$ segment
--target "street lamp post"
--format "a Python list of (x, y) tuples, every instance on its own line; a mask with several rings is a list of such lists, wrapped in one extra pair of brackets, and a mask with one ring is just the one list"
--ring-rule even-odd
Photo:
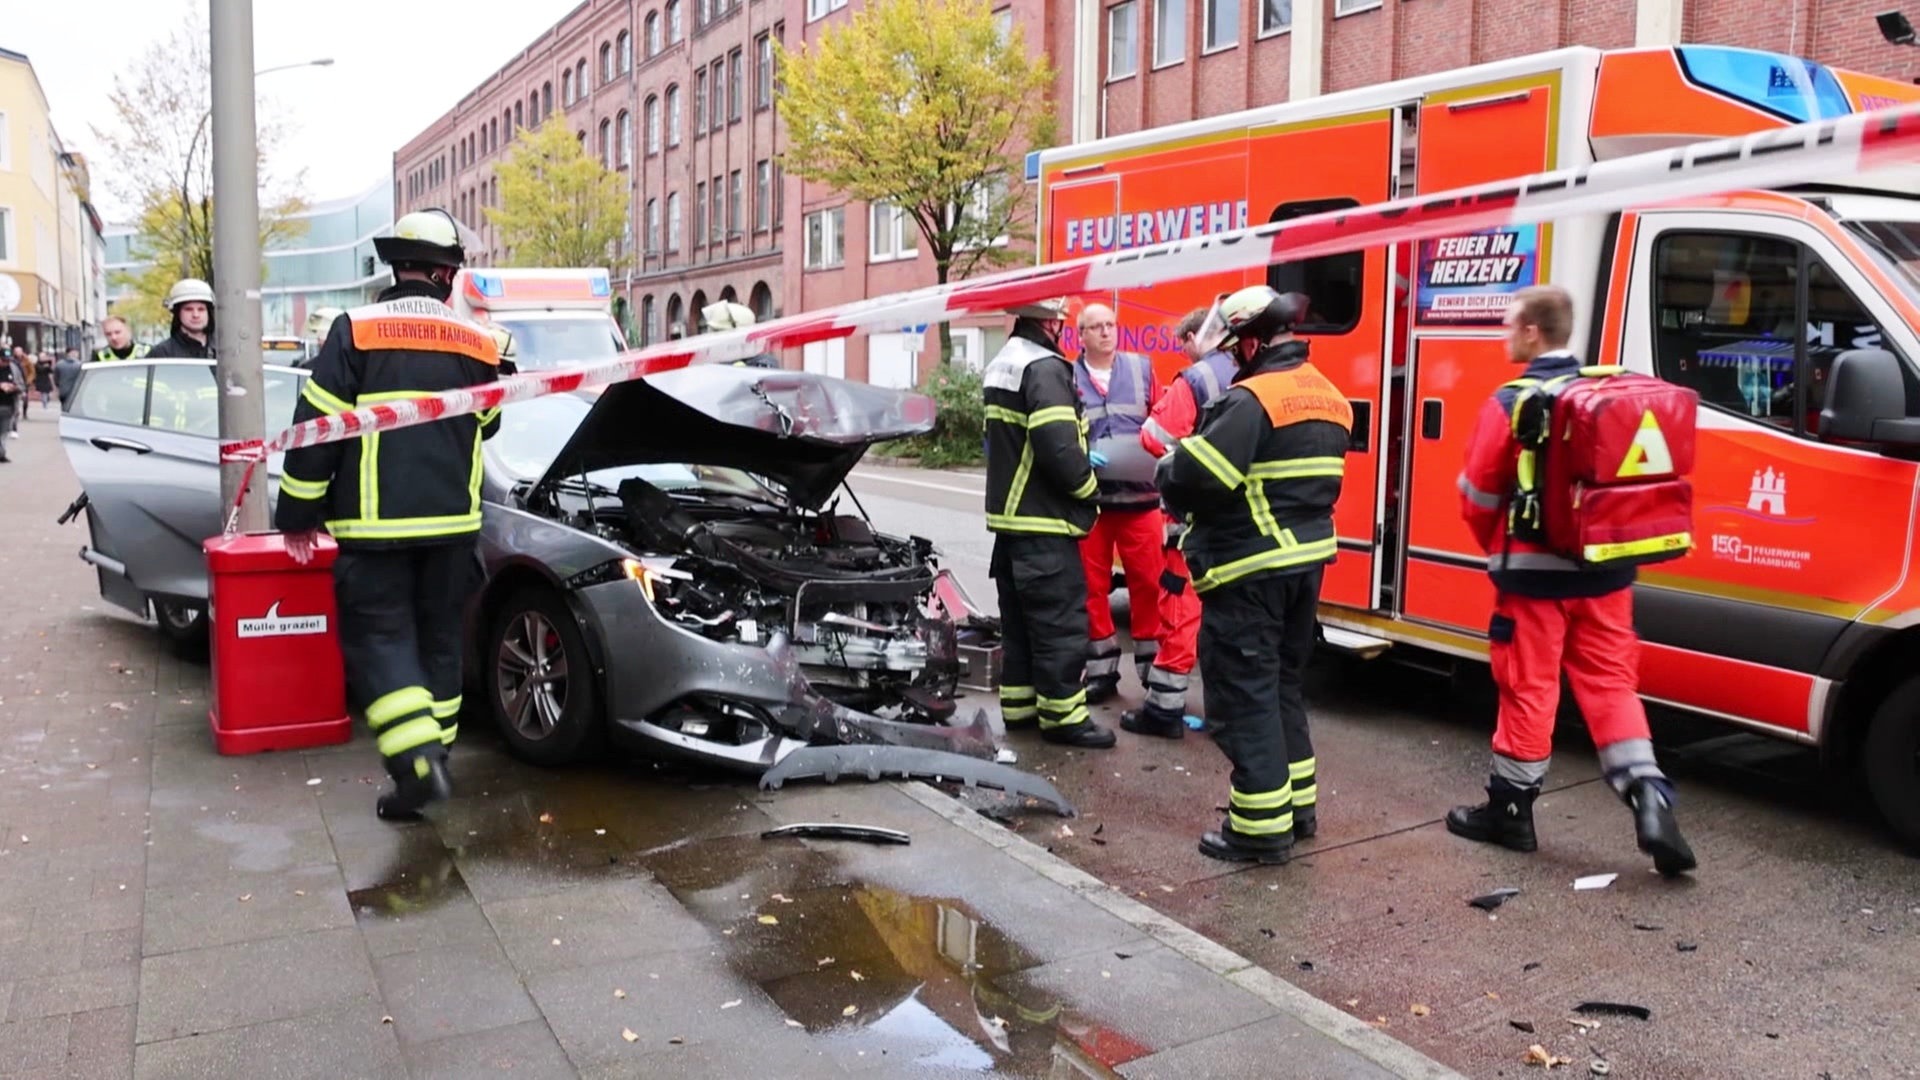
[[(189, 253), (198, 246), (191, 232), (192, 198), (192, 164), (212, 114), (211, 105), (201, 116), (185, 157), (179, 195), (182, 211), (182, 228), (189, 231), (181, 247), (182, 257), (181, 276), (193, 276), (193, 270), (188, 261)], [(264, 74), (309, 67), (324, 67), (334, 65), (333, 58), (322, 58), (309, 61), (280, 65), (254, 72), (255, 79)], [(204, 215), (204, 204), (201, 209)]]
[[(261, 349), (261, 261), (258, 206), (257, 141), (254, 99), (252, 0), (210, 0), (210, 28), (213, 149), (215, 305), (219, 437), (223, 444), (265, 440), (263, 365)], [(248, 478), (248, 454), (220, 455), (222, 515), (243, 497), (236, 525), (241, 532), (264, 532), (271, 526), (265, 494), (265, 470), (256, 468)]]

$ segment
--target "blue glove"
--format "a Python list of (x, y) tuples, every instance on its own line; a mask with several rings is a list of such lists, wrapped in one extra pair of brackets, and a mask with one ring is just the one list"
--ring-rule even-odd
[(1101, 452), (1096, 450), (1090, 452), (1088, 456), (1091, 466), (1096, 469), (1104, 468), (1109, 463), (1109, 459)]

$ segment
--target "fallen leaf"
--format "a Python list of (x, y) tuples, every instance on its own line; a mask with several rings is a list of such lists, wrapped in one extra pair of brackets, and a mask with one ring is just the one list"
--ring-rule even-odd
[(742, 999), (733, 999), (722, 1004), (720, 1008), (723, 1010), (734, 1008), (742, 1004)]
[(769, 914), (764, 914), (757, 917), (757, 922), (763, 925), (778, 925), (778, 921), (777, 917)]
[(1059, 830), (1058, 835), (1064, 838), (1069, 838), (1075, 835), (1072, 829), (1068, 826), (1063, 824)]
[(673, 1045), (680, 1045), (684, 1044), (684, 1038), (677, 1036), (669, 1038), (668, 1042)]
[(1410, 1011), (1414, 1016), (1424, 1017), (1431, 1014), (1431, 1008), (1424, 1004), (1415, 1003), (1410, 1006)]
[(390, 1025), (394, 1023), (394, 1019), (389, 1015), (383, 1015), (380, 1022), (384, 1025)]
[(855, 981), (865, 981), (865, 976), (856, 970), (852, 970), (850, 973), (850, 977)]
[(1168, 893), (1172, 893), (1176, 890), (1173, 887), (1165, 885), (1160, 885), (1159, 888), (1162, 892)]
[(793, 1028), (802, 1028), (805, 1026), (800, 1022), (790, 1018), (785, 1020), (786, 1026)]
[(850, 1004), (842, 1010), (842, 1015), (848, 1017), (855, 1015), (858, 1011), (858, 1006), (854, 1004)]
[(596, 828), (593, 833), (598, 836), (602, 836), (606, 834), (606, 830), (603, 828)]
[(1602, 1025), (1599, 1021), (1590, 1020), (1575, 1018), (1569, 1018), (1568, 1022), (1585, 1031), (1595, 1030)]
[(1556, 1065), (1571, 1064), (1571, 1059), (1556, 1056), (1548, 1052), (1545, 1048), (1538, 1044), (1534, 1044), (1528, 1048), (1523, 1059), (1524, 1063), (1531, 1066), (1538, 1066), (1550, 1069)]
[(829, 956), (822, 958), (816, 962), (816, 967), (824, 967), (832, 965), (835, 962), (835, 958)]
[(557, 938), (553, 938), (551, 941), (551, 946), (560, 946), (562, 943), (561, 939)]
[(793, 903), (793, 899), (786, 897), (780, 893), (775, 893), (771, 895), (770, 899), (776, 902), (784, 904), (789, 904)]
[(623, 999), (627, 996), (625, 990), (617, 988), (614, 991), (614, 997), (617, 999)]
[(1374, 1020), (1370, 1022), (1372, 1026), (1380, 1028), (1385, 1028), (1391, 1025), (1385, 1016), (1376, 1016)]
[(304, 897), (306, 894), (304, 890), (295, 890), (293, 895)]
[(1498, 992), (1488, 991), (1484, 995), (1491, 1000), (1499, 1000), (1499, 996)]
[(550, 812), (544, 812), (539, 816), (538, 821), (542, 824), (551, 824), (554, 819)]
[(1104, 978), (1111, 978), (1111, 974), (1110, 971), (1102, 970), (1100, 975)]
[(88, 763), (85, 767), (89, 770), (95, 770), (98, 768), (97, 764), (92, 763)]
[[(630, 1043), (637, 1041), (639, 1036), (629, 1028), (623, 1028), (621, 1035), (624, 1040)], [(670, 1041), (677, 1042), (678, 1038)]]
[(251, 893), (242, 895), (237, 899), (241, 902), (249, 902), (252, 898)]
[(1360, 998), (1354, 998), (1352, 999), (1347, 999), (1344, 1003), (1346, 1006), (1351, 1008), (1360, 1006)]

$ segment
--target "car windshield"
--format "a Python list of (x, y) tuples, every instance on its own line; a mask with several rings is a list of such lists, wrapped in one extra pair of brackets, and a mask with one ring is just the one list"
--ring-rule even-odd
[[(592, 407), (592, 399), (575, 393), (540, 397), (503, 406), (500, 430), (482, 445), (490, 462), (517, 481), (532, 481), (543, 475)], [(713, 494), (734, 495), (761, 502), (782, 500), (779, 490), (745, 470), (701, 464), (647, 463), (592, 470), (583, 477), (596, 486), (616, 491), (621, 480), (637, 476), (664, 490), (696, 490)]]
[(514, 336), (515, 364), (520, 371), (547, 370), (614, 359), (623, 348), (611, 318), (603, 313), (588, 312), (578, 316), (532, 318), (496, 317), (495, 322)]
[(1846, 223), (1889, 268), (1911, 298), (1920, 302), (1920, 221), (1887, 221), (1851, 220)]

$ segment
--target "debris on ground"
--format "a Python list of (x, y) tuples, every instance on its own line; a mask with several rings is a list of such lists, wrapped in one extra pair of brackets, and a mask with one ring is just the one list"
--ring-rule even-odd
[(912, 843), (909, 834), (898, 830), (876, 826), (829, 823), (796, 823), (764, 831), (760, 835), (763, 840), (784, 837), (798, 837), (853, 840), (873, 843), (906, 845)]
[(1586, 1015), (1612, 1015), (1627, 1016), (1643, 1020), (1650, 1020), (1651, 1012), (1648, 1008), (1637, 1004), (1596, 1001), (1588, 1001), (1575, 1006), (1574, 1011)]
[(858, 1011), (858, 1006), (855, 1004), (850, 1004), (842, 1010), (842, 1015), (848, 1017), (854, 1016)]
[(1535, 1033), (1536, 1030), (1534, 1025), (1531, 1021), (1517, 1020), (1508, 1020), (1509, 1025), (1516, 1030), (1525, 1033)]
[(1597, 1076), (1605, 1076), (1609, 1075), (1611, 1070), (1609, 1063), (1603, 1060), (1596, 1060), (1590, 1063), (1590, 1074)]
[(1578, 1018), (1568, 1018), (1568, 1022), (1582, 1030), (1584, 1032), (1596, 1030), (1601, 1026), (1600, 1022), (1595, 1020), (1589, 1020)]
[(764, 914), (757, 917), (757, 921), (762, 925), (772, 926), (777, 925), (779, 921), (777, 917), (769, 914)]
[(1410, 1006), (1410, 1011), (1412, 1015), (1419, 1017), (1425, 1017), (1430, 1015), (1432, 1010), (1426, 1004), (1415, 1003)]
[[(623, 1028), (621, 1035), (624, 1040), (630, 1043), (638, 1040), (639, 1036), (629, 1028)], [(677, 1039), (670, 1041), (678, 1041)]]
[(1487, 911), (1492, 911), (1501, 906), (1509, 899), (1519, 894), (1520, 889), (1512, 887), (1500, 887), (1489, 893), (1467, 900), (1468, 905)]
[(1611, 885), (1618, 876), (1617, 872), (1584, 876), (1576, 879), (1573, 886), (1576, 891), (1603, 889)]
[(1310, 973), (1315, 972), (1315, 966), (1313, 962), (1309, 960), (1302, 960), (1297, 965), (1299, 970), (1303, 972)]
[(1698, 944), (1694, 942), (1680, 940), (1675, 942), (1676, 951), (1681, 952), (1694, 952), (1699, 948)]
[(1550, 1070), (1557, 1065), (1572, 1065), (1571, 1059), (1554, 1055), (1537, 1043), (1529, 1047), (1523, 1058), (1523, 1062), (1528, 1065), (1542, 1067)]
[(1636, 922), (1632, 924), (1635, 930), (1640, 931), (1658, 932), (1665, 928), (1661, 925)]
[(1523, 964), (1522, 972), (1530, 972), (1543, 966), (1542, 962), (1535, 961)]

